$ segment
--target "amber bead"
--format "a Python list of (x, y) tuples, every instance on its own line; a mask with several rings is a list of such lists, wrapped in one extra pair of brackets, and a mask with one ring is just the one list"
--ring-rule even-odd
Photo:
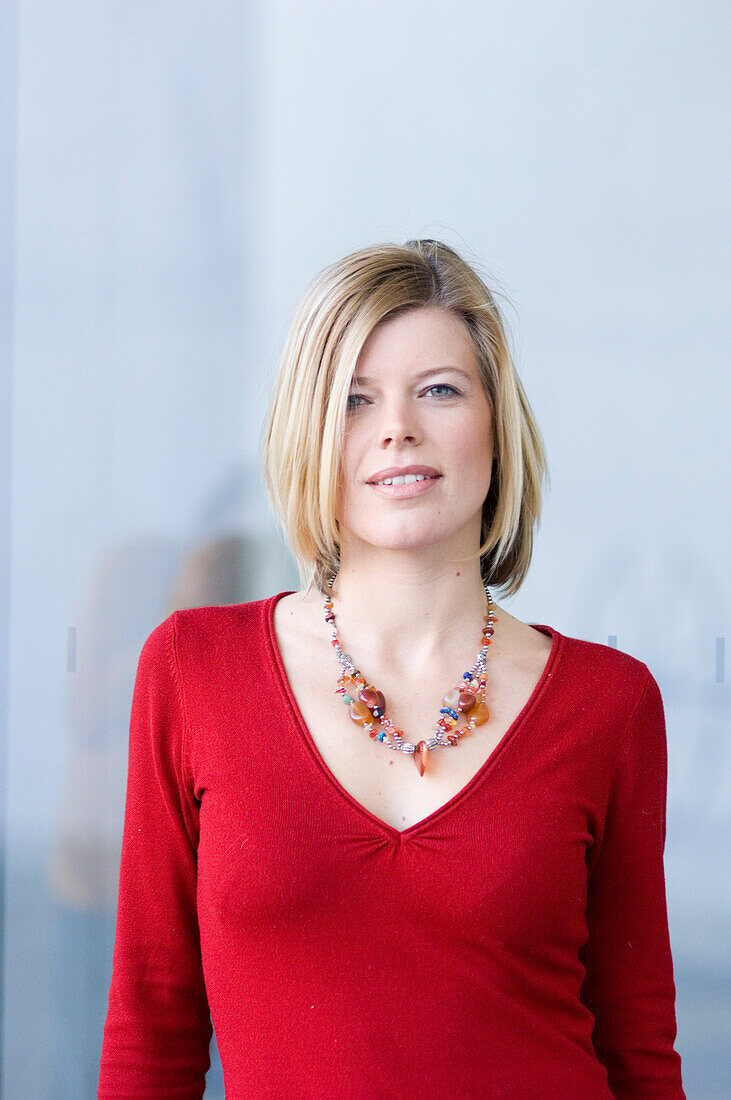
[(357, 723), (362, 726), (373, 722), (373, 717), (367, 706), (359, 700), (355, 699), (350, 706), (350, 717)]
[(487, 707), (484, 703), (477, 703), (474, 708), (470, 711), (469, 716), (470, 722), (477, 726), (479, 726), (487, 722), (489, 718), (489, 711)]

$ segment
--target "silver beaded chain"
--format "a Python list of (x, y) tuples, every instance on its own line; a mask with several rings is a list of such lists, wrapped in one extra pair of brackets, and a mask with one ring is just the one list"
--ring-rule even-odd
[[(327, 583), (329, 591), (325, 599), (325, 611), (330, 613), (331, 619), (332, 639), (336, 658), (345, 671), (354, 676), (358, 671), (349, 654), (344, 653), (340, 645), (333, 613), (327, 606), (332, 597), (332, 588), (337, 574), (333, 574)], [(484, 637), (476, 660), (469, 670), (463, 674), (462, 680), (465, 690), (476, 689), (476, 679), (486, 672), (486, 657), (490, 641)], [(407, 754), (413, 754), (416, 749), (415, 745), (397, 735), (392, 735), (384, 728), (378, 734), (376, 739), (394, 750)], [(458, 742), (452, 743), (446, 739), (450, 734), (436, 726), (431, 738), (424, 739), (429, 751), (439, 747), (455, 747)], [(487, 626), (493, 626), (494, 604), (488, 585), (483, 584), (487, 600)], [(376, 727), (372, 724), (367, 724), (363, 727), (366, 732), (372, 732)], [(388, 721), (385, 713), (378, 721), (385, 725)]]

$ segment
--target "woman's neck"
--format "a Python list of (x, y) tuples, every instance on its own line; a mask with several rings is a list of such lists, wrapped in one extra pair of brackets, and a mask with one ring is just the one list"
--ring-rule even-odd
[(333, 600), (338, 632), (344, 649), (358, 647), (353, 660), (399, 668), (419, 664), (426, 667), (458, 652), (470, 654), (478, 645), (487, 602), (477, 560), (466, 563), (429, 562), (391, 558), (387, 561), (381, 560), (343, 560), (333, 588)]

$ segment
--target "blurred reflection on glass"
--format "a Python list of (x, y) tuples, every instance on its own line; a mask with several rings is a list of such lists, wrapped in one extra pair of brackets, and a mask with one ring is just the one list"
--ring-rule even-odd
[[(111, 971), (126, 778), (129, 719), (133, 684), (140, 648), (150, 631), (174, 609), (249, 601), (298, 584), (296, 567), (264, 510), (258, 510), (256, 473), (246, 468), (237, 487), (229, 481), (203, 508), (203, 523), (215, 533), (188, 545), (149, 534), (103, 552), (91, 579), (78, 620), (75, 666), (66, 707), (66, 758), (60, 803), (61, 811), (49, 872), (55, 919), (52, 1040), (53, 1100), (77, 1100), (95, 1095)], [(207, 1079), (207, 1095), (223, 1097), (223, 1081), (214, 1041), (211, 1067)], [(236, 529), (224, 518), (232, 509), (232, 494), (240, 512), (243, 498), (251, 530)]]

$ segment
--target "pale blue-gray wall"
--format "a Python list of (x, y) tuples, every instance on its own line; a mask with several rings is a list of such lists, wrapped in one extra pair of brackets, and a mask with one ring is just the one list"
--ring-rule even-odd
[[(0, 222), (3, 498), (0, 610), (6, 612), (0, 770), (2, 822), (2, 1092), (3, 1100), (92, 1097), (109, 979), (129, 706), (137, 654), (146, 635), (174, 606), (252, 599), (296, 584), (296, 574), (267, 514), (255, 462), (269, 379), (297, 300), (315, 271), (354, 247), (412, 236), (441, 236), (475, 261), (513, 303), (506, 308), (519, 370), (547, 442), (552, 480), (529, 579), (508, 608), (520, 618), (624, 649), (648, 663), (664, 692), (670, 756), (666, 869), (678, 992), (679, 1037), (689, 1097), (716, 1100), (731, 1094), (726, 1056), (731, 968), (727, 934), (731, 759), (725, 640), (729, 624), (728, 296), (727, 7), (713, 0), (493, 4), (423, 0), (132, 3), (21, 1), (2, 6)], [(223, 1095), (215, 1067), (209, 1094)]]

